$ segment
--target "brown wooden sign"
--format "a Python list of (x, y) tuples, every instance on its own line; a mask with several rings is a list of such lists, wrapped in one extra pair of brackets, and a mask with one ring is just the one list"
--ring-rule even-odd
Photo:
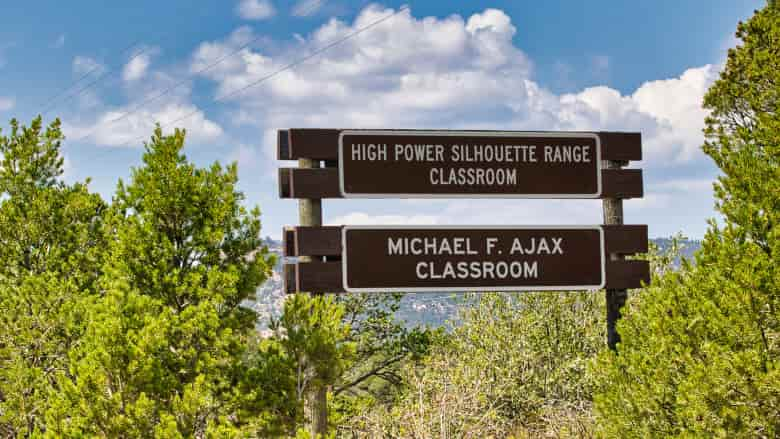
[[(647, 226), (623, 226), (622, 199), (643, 197), (642, 170), (622, 169), (629, 161), (642, 159), (641, 134), (626, 132), (559, 132), (293, 129), (278, 131), (278, 159), (299, 161), (299, 168), (279, 168), (279, 197), (298, 198), (301, 226), (285, 230), (285, 256), (304, 256), (293, 264), (284, 265), (285, 292), (376, 292), (497, 291), (606, 289), (608, 346), (614, 350), (620, 341), (615, 325), (626, 297), (625, 289), (638, 288), (650, 281), (649, 261), (627, 259), (623, 256), (647, 251)], [(415, 227), (321, 227), (321, 200), (328, 198), (413, 198), (602, 198), (605, 225), (585, 227), (517, 227), (437, 228)]]
[[(339, 137), (345, 132), (378, 131), (374, 130), (337, 129), (333, 128), (293, 128), (278, 130), (277, 156), (279, 160), (297, 160), (303, 158), (328, 161), (338, 161)], [(588, 134), (598, 136), (601, 147), (601, 159), (619, 161), (637, 161), (642, 159), (642, 149), (641, 132), (592, 131), (578, 134)], [(469, 134), (482, 133), (508, 133), (522, 135), (531, 133), (524, 131), (477, 131), (461, 130), (457, 132)], [(539, 132), (545, 135), (558, 132)], [(407, 132), (419, 132), (416, 130), (401, 130)], [(385, 132), (395, 130), (379, 130)], [(423, 131), (434, 131), (432, 130), (419, 130)]]
[(609, 256), (647, 252), (647, 227), (635, 225), (623, 226), (458, 227), (298, 227), (285, 231), (285, 256), (327, 256), (328, 263), (320, 261), (287, 265), (287, 291), (370, 292), (385, 292), (569, 290), (584, 290), (604, 288), (636, 288), (649, 281), (649, 266), (645, 260), (614, 260)]
[(635, 198), (643, 196), (642, 172), (638, 169), (601, 169), (602, 160), (636, 160), (641, 158), (641, 136), (637, 133), (591, 132), (535, 132), (394, 130), (359, 130), (293, 129), (279, 131), (279, 159), (311, 158), (325, 160), (326, 168), (315, 169), (281, 168), (279, 172), (281, 198), (525, 198)]
[(571, 198), (599, 198), (601, 194), (600, 144), (598, 136), (591, 133), (512, 133), (490, 132), (424, 131), (345, 131), (340, 134), (339, 152), (340, 190), (344, 198), (465, 197)]
[(397, 227), (393, 228), (343, 227), (343, 285), (347, 292), (403, 291), (407, 292), (450, 291), (551, 290), (589, 290), (602, 288), (605, 283), (605, 269), (603, 231), (597, 226), (592, 227), (540, 228), (513, 227), (445, 228)]

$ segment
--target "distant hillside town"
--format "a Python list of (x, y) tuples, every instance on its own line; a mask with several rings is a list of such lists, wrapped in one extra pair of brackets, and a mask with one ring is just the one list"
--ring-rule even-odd
[[(463, 295), (446, 292), (441, 293), (407, 294), (402, 301), (401, 308), (397, 314), (398, 318), (406, 322), (408, 326), (426, 325), (432, 327), (445, 326), (454, 322), (457, 317), (457, 310)], [(259, 314), (258, 327), (259, 331), (266, 331), (271, 318), (279, 315), (283, 306), (285, 295), (283, 291), (282, 268), (284, 261), (282, 243), (267, 236), (263, 242), (277, 258), (272, 277), (262, 284), (257, 291), (256, 300), (247, 304)], [(685, 259), (692, 260), (695, 253), (701, 246), (701, 241), (686, 239), (682, 241), (683, 246), (681, 254)], [(652, 240), (661, 253), (668, 249), (673, 241), (669, 238), (657, 238)]]

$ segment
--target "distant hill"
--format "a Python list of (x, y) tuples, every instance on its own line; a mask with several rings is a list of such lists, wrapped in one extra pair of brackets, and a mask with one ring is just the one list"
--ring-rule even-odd
[[(399, 319), (406, 321), (410, 326), (425, 325), (436, 327), (444, 325), (449, 320), (456, 316), (461, 296), (446, 292), (439, 293), (428, 293), (408, 294), (403, 298), (400, 309), (397, 314)], [(266, 237), (264, 243), (272, 253), (277, 254), (277, 261), (273, 274), (257, 291), (255, 301), (249, 301), (246, 305), (257, 311), (259, 315), (259, 329), (265, 330), (271, 317), (278, 315), (282, 308), (285, 295), (283, 291), (283, 282), (281, 277), (283, 260), (281, 242)], [(682, 256), (690, 260), (701, 245), (701, 241), (687, 240), (683, 242)], [(670, 247), (671, 239), (665, 238), (652, 239), (652, 242), (663, 252)]]

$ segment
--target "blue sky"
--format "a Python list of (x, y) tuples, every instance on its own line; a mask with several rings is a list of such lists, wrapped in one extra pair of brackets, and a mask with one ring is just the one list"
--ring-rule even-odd
[[(651, 236), (667, 236), (680, 230), (697, 239), (706, 231), (706, 219), (714, 216), (711, 183), (718, 172), (700, 151), (702, 118), (701, 97), (717, 75), (738, 22), (764, 3), (758, 0), (658, 1), (648, 2), (586, 1), (470, 1), (382, 2), (327, 0), (263, 0), (106, 2), (102, 1), (42, 2), (33, 10), (27, 2), (8, 0), (0, 15), (0, 127), (14, 116), (26, 122), (46, 108), (45, 118), (62, 117), (66, 131), (67, 180), (92, 179), (91, 187), (106, 197), (140, 160), (142, 139), (148, 136), (155, 121), (165, 123), (193, 114), (175, 125), (189, 128), (187, 155), (199, 164), (237, 160), (244, 193), (264, 211), (264, 234), (279, 237), (282, 226), (296, 224), (296, 202), (277, 199), (275, 169), (282, 164), (273, 159), (275, 129), (290, 127), (414, 128), (534, 130), (642, 130), (646, 160), (633, 166), (645, 169), (646, 198), (626, 202), (626, 222), (649, 224)], [(601, 222), (599, 201), (483, 200), (335, 200), (324, 203), (325, 220), (332, 223), (413, 224), (585, 224)], [(410, 9), (296, 67), (228, 99), (214, 101), (365, 25), (397, 11), (404, 4)], [(144, 104), (148, 99), (175, 85), (170, 93)], [(89, 75), (63, 95), (65, 90), (89, 71)], [(211, 69), (201, 70), (237, 50)]]

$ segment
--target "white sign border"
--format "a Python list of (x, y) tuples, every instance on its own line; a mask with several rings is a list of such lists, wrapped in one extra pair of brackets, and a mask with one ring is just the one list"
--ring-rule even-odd
[[(420, 199), (439, 198), (467, 198), (476, 199), (480, 198), (517, 199), (599, 199), (602, 193), (602, 169), (600, 136), (594, 132), (568, 132), (492, 131), (451, 131), (429, 130), (342, 130), (339, 135), (338, 147), (339, 181), (339, 191), (343, 198), (383, 199), (390, 198), (416, 198)], [(498, 194), (494, 193), (474, 194), (375, 194), (346, 192), (344, 180), (343, 138), (348, 135), (388, 135), (449, 136), (474, 136), (497, 137), (542, 137), (565, 138), (588, 137), (595, 139), (596, 154), (597, 192), (592, 194)]]
[[(342, 282), (344, 289), (347, 293), (387, 293), (400, 292), (419, 293), (446, 292), (494, 292), (498, 291), (509, 292), (544, 291), (590, 291), (603, 289), (606, 284), (606, 262), (604, 229), (602, 225), (581, 225), (513, 226), (465, 226), (461, 225), (433, 226), (355, 226), (344, 225), (342, 229)], [(347, 231), (352, 230), (420, 230), (534, 230), (538, 229), (565, 230), (598, 230), (600, 235), (601, 281), (600, 285), (547, 286), (529, 287), (525, 286), (517, 287), (436, 287), (384, 288), (349, 288), (347, 278)]]

